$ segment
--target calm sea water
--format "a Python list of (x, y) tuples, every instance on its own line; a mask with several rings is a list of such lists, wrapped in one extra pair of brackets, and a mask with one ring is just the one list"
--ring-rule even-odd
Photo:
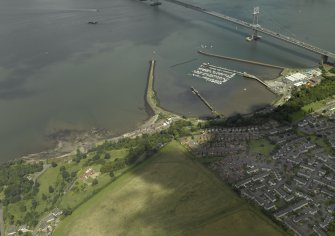
[[(167, 109), (185, 115), (205, 115), (209, 113), (201, 102), (190, 92), (190, 85), (195, 87), (223, 114), (228, 115), (238, 112), (245, 113), (271, 102), (276, 97), (255, 82), (237, 77), (220, 86), (190, 77), (189, 73), (203, 62), (249, 72), (266, 79), (274, 78), (279, 71), (205, 57), (196, 53), (202, 43), (211, 46), (210, 51), (230, 56), (256, 60), (291, 67), (306, 67), (314, 65), (319, 61), (319, 56), (266, 37), (256, 43), (246, 43), (245, 38), (249, 31), (187, 9), (167, 3), (157, 8), (150, 7), (148, 2), (141, 2), (134, 0), (29, 0), (25, 1), (13, 0), (1, 0), (0, 5), (0, 163), (24, 154), (40, 151), (52, 147), (53, 143), (46, 136), (63, 129), (86, 130), (94, 127), (111, 129), (115, 134), (132, 129), (148, 117), (144, 109), (144, 93), (149, 62), (154, 53), (157, 60), (156, 81), (155, 86), (161, 104)], [(257, 5), (261, 7), (260, 23), (264, 26), (335, 52), (333, 24), (335, 17), (335, 2), (331, 0), (299, 0), (295, 1), (283, 0), (272, 1), (264, 0), (253, 1), (241, 0), (215, 0), (205, 1), (195, 0), (191, 2), (250, 22), (252, 8)], [(98, 25), (88, 25), (87, 21), (99, 21)], [(191, 62), (177, 66), (173, 65), (192, 60)]]

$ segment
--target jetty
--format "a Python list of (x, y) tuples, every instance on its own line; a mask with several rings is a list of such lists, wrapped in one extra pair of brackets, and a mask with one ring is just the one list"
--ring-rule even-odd
[(271, 87), (262, 80), (255, 76), (247, 73), (245, 72), (244, 71), (241, 75), (246, 78), (253, 79), (255, 80), (264, 86), (271, 92), (275, 94), (277, 94), (277, 93), (273, 91)]
[(198, 49), (198, 53), (203, 55), (217, 58), (230, 60), (239, 62), (251, 64), (267, 67), (284, 70), (285, 68), (285, 67), (269, 64), (257, 61), (243, 59), (231, 57), (226, 56), (222, 55), (214, 54), (206, 52), (199, 50)]
[(277, 93), (273, 91), (271, 87), (262, 80), (257, 77), (254, 75), (249, 74), (245, 72), (238, 72), (238, 74), (239, 74), (245, 78), (252, 79), (258, 82), (268, 89), (271, 92), (275, 94), (277, 94)]
[(192, 86), (191, 85), (191, 89), (194, 94), (198, 97), (199, 97), (202, 102), (209, 108), (213, 115), (218, 116), (220, 115), (214, 108), (213, 106), (209, 104), (205, 98)]
[(253, 79), (257, 81), (269, 89), (269, 87), (265, 82), (253, 75), (249, 74), (245, 72), (243, 72), (243, 77)]
[(145, 96), (145, 102), (148, 113), (152, 115), (156, 115), (158, 110), (157, 102), (155, 93), (154, 88), (154, 77), (155, 65), (156, 63), (154, 59), (153, 58), (150, 62), (149, 72), (148, 75), (146, 91)]
[(148, 113), (156, 119), (159, 113), (170, 117), (172, 116), (174, 117), (178, 117), (178, 116), (168, 111), (167, 111), (159, 106), (159, 102), (156, 96), (156, 93), (154, 89), (155, 68), (156, 63), (157, 62), (153, 59), (151, 60), (150, 61), (150, 65), (148, 74), (147, 85), (145, 95), (145, 106)]

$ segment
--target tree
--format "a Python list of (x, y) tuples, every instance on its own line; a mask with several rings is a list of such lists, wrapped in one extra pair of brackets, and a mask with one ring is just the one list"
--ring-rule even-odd
[(98, 184), (98, 180), (95, 178), (94, 180), (93, 178), (92, 185), (93, 186), (94, 186)]
[(64, 168), (66, 167), (60, 169), (60, 171), (62, 176), (65, 181), (69, 182), (70, 180), (70, 173)]
[(49, 193), (53, 193), (54, 191), (54, 189), (50, 184), (49, 189)]
[(108, 153), (105, 153), (104, 159), (110, 159), (111, 157), (112, 156)]
[(79, 157), (82, 155), (80, 149), (77, 149), (76, 152), (76, 156), (80, 156)]
[(77, 173), (78, 172), (74, 171), (72, 172), (71, 173), (71, 178), (72, 178), (76, 177)]
[(25, 205), (21, 205), (20, 207), (20, 211), (23, 212), (25, 212), (27, 209)]
[(22, 223), (22, 222), (19, 218), (16, 222), (16, 225), (21, 225)]
[(72, 209), (71, 208), (67, 208), (63, 210), (63, 214), (66, 216), (73, 214), (72, 213)]
[(53, 168), (57, 167), (57, 163), (56, 162), (52, 162), (51, 164)]
[(332, 221), (329, 225), (328, 227), (329, 231), (334, 232), (335, 232), (335, 221)]
[(32, 201), (32, 208), (36, 208), (38, 204), (38, 203), (34, 198)]
[(47, 199), (47, 197), (43, 192), (42, 196), (42, 200), (46, 201)]

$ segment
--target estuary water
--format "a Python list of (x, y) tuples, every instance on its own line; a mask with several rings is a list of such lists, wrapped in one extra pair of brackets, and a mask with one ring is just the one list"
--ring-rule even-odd
[[(308, 67), (316, 65), (319, 61), (319, 56), (267, 37), (258, 42), (246, 42), (245, 38), (250, 31), (188, 9), (165, 2), (159, 7), (150, 7), (149, 3), (133, 0), (28, 0), (0, 0), (0, 163), (25, 154), (41, 151), (52, 147), (55, 143), (47, 137), (60, 130), (88, 130), (92, 128), (104, 128), (110, 130), (116, 135), (134, 128), (148, 118), (144, 108), (144, 94), (149, 64), (148, 61), (154, 56), (157, 62), (155, 88), (161, 105), (167, 109), (180, 114), (191, 116), (208, 116), (208, 109), (191, 93), (190, 86), (194, 86), (214, 107), (225, 115), (237, 113), (246, 113), (270, 103), (275, 99), (274, 95), (255, 82), (237, 76), (222, 85), (213, 84), (190, 76), (191, 71), (197, 68), (203, 62), (251, 73), (265, 79), (275, 78), (279, 72), (275, 70), (201, 56), (196, 52), (205, 44), (206, 50), (214, 53), (291, 67)], [(253, 6), (261, 6), (260, 22), (263, 26), (297, 38), (329, 50), (335, 52), (333, 23), (335, 19), (335, 1), (331, 0), (278, 0), (274, 1), (264, 0), (212, 0), (206, 1), (194, 0), (189, 2), (250, 22)], [(98, 25), (88, 25), (87, 21), (99, 21)]]

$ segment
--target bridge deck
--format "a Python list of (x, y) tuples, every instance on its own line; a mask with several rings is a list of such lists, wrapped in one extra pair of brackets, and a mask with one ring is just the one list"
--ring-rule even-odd
[(325, 50), (304, 42), (293, 38), (262, 27), (258, 25), (258, 26), (252, 24), (220, 13), (212, 11), (196, 6), (176, 0), (164, 0), (190, 9), (210, 15), (239, 25), (263, 33), (278, 39), (295, 45), (315, 53), (331, 58), (335, 58), (335, 53)]

